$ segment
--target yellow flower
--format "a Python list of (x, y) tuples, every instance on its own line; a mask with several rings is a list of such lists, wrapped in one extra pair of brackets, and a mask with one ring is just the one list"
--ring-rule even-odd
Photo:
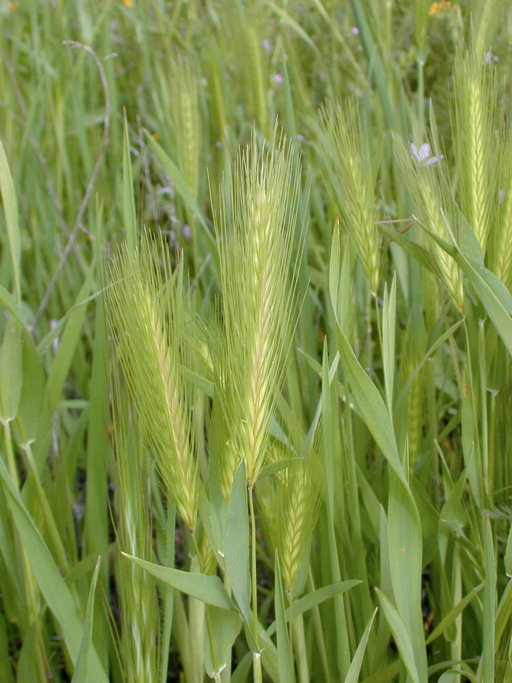
[(18, 7), (18, 6), (17, 2), (8, 2), (7, 7), (9, 13), (13, 13), (17, 11)]
[(433, 2), (429, 9), (428, 16), (433, 16), (442, 10), (452, 8), (452, 3), (448, 0), (442, 0), (437, 2)]
[(135, 4), (133, 0), (123, 0), (122, 4), (126, 7), (129, 8), (130, 8), (134, 7), (134, 3)]

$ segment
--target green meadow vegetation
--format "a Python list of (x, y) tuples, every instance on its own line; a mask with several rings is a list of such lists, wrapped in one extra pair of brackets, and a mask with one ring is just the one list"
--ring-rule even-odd
[(167, 681), (405, 683), (512, 682), (512, 15), (508, 0), (300, 0), (79, 0), (0, 0), (0, 667), (1, 683), (45, 681), (163, 683)]

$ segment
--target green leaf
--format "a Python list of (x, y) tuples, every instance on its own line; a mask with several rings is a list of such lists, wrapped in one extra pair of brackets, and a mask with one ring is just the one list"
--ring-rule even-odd
[[(33, 575), (48, 606), (55, 616), (60, 626), (63, 639), (69, 653), (71, 660), (75, 665), (77, 660), (83, 636), (83, 625), (78, 616), (73, 598), (64, 580), (28, 511), (10, 477), (4, 461), (0, 458), (0, 479), (17, 530), (24, 550), (28, 557)], [(95, 650), (91, 654), (91, 679), (107, 683), (108, 680)]]
[(384, 377), (385, 382), (386, 400), (389, 414), (392, 415), (393, 403), (394, 372), (396, 359), (395, 356), (395, 334), (396, 312), (396, 273), (394, 273), (390, 294), (386, 285), (385, 285), (382, 319), (382, 350)]
[(7, 629), (7, 623), (4, 614), (0, 612), (0, 679), (5, 683), (14, 683), (14, 678), (11, 665), (9, 647), (9, 639)]
[(376, 588), (377, 595), (383, 612), (393, 634), (394, 639), (400, 653), (402, 659), (413, 682), (414, 683), (420, 683), (420, 680), (426, 680), (426, 678), (420, 679), (416, 666), (412, 644), (409, 632), (406, 626), (396, 608), (390, 601), (383, 592)]
[(496, 612), (495, 631), (496, 643), (498, 647), (504, 634), (510, 634), (510, 625), (512, 617), (512, 580), (507, 583), (502, 595)]
[[(94, 263), (91, 263), (86, 279), (80, 290), (72, 311), (67, 317), (66, 323), (59, 344), (58, 350), (53, 360), (46, 384), (45, 391), (34, 448), (36, 465), (40, 474), (45, 463), (52, 431), (51, 426), (52, 417), (58, 406), (74, 355), (82, 333), (83, 323), (87, 308), (85, 304), (92, 285), (95, 270)], [(29, 480), (27, 484), (31, 485)]]
[(221, 672), (231, 664), (232, 651), (231, 650), (234, 643), (240, 630), (242, 622), (238, 613), (208, 605), (206, 607), (206, 625), (204, 641), (204, 658), (206, 671), (209, 676), (218, 680)]
[[(294, 602), (291, 608), (287, 608), (285, 612), (285, 618), (287, 622), (292, 619), (302, 614), (320, 604), (332, 598), (345, 592), (362, 583), (360, 580), (347, 580), (349, 581), (338, 582), (321, 588), (314, 591)], [(268, 636), (272, 636), (276, 631), (276, 624), (274, 621), (266, 631)]]
[(251, 619), (250, 601), (251, 597), (250, 572), (249, 565), (250, 542), (246, 479), (244, 463), (242, 461), (236, 471), (228, 507), (228, 517), (224, 540), (224, 549), (226, 570), (234, 597), (246, 622), (249, 623)]
[(223, 609), (234, 610), (234, 606), (229, 597), (219, 577), (206, 575), (195, 572), (191, 572), (183, 571), (168, 567), (164, 567), (127, 554), (123, 552), (122, 555), (129, 560), (134, 562), (162, 582), (188, 595), (213, 606), (219, 607)]
[(480, 300), (502, 339), (510, 355), (512, 355), (512, 303), (510, 293), (496, 276), (482, 266), (471, 263), (469, 259), (460, 256), (456, 259), (468, 278), (474, 291)]
[(394, 595), (399, 614), (405, 625), (412, 642), (415, 664), (422, 681), (427, 679), (427, 662), (424, 638), (421, 595), (422, 555), (422, 534), (420, 520), (417, 508), (409, 487), (405, 486), (402, 480), (390, 473), (390, 481), (388, 511), (388, 534), (389, 564)]
[(258, 481), (260, 481), (264, 478), (269, 476), (273, 476), (279, 472), (283, 471), (289, 467), (294, 463), (303, 462), (303, 458), (299, 456), (295, 456), (297, 457), (284, 458), (263, 467), (262, 468), (258, 477)]
[(28, 317), (22, 306), (17, 303), (15, 297), (4, 287), (0, 284), (0, 305), (7, 309), (14, 317), (17, 321), (24, 325), (26, 322)]
[(33, 340), (26, 327), (22, 339), (22, 368), (23, 380), (17, 418), (22, 427), (22, 431), (28, 441), (36, 438), (39, 420), (41, 415), (41, 408), (43, 401), (46, 379), (43, 367)]
[(72, 683), (88, 683), (91, 679), (91, 661), (93, 649), (92, 634), (93, 634), (94, 602), (97, 581), (101, 563), (101, 555), (97, 560), (91, 583), (87, 604), (83, 636), (79, 654), (76, 665)]
[(504, 559), (505, 570), (508, 577), (512, 579), (512, 524), (511, 526), (507, 541)]
[(13, 420), (17, 415), (22, 386), (22, 334), (23, 328), (19, 322), (11, 318), (8, 322), (5, 330), (3, 342), (0, 354), (0, 403), (1, 413), (0, 418), (5, 421)]
[(329, 291), (331, 303), (338, 323), (342, 330), (347, 330), (349, 327), (353, 303), (351, 299), (351, 269), (350, 244), (348, 240), (345, 241), (343, 253), (343, 258), (341, 261), (341, 237), (340, 233), (339, 220), (337, 220), (335, 225), (334, 232), (331, 244), (331, 254), (329, 268)]
[(15, 190), (13, 180), (3, 145), (0, 140), (0, 192), (2, 196), (3, 207), (5, 216), (6, 228), (12, 267), (13, 288), (14, 288), (15, 299), (19, 304), (21, 300), (20, 268), (21, 264), (21, 237), (18, 222), (18, 213)]
[(82, 332), (82, 327), (85, 315), (88, 307), (79, 305), (89, 294), (92, 285), (95, 268), (93, 263), (89, 268), (87, 277), (79, 292), (73, 311), (68, 318), (60, 340), (58, 350), (53, 361), (47, 383), (46, 394), (51, 413), (55, 409), (60, 398), (63, 387), (79, 340)]
[(275, 601), (274, 599), (276, 617), (275, 621), (277, 634), (277, 649), (279, 676), (280, 683), (293, 683), (295, 680), (292, 655), (290, 645), (286, 623), (283, 594), (281, 575), (278, 556), (276, 551), (275, 562)]
[(423, 226), (424, 230), (453, 258), (462, 269), (473, 289), (493, 323), (502, 339), (510, 355), (512, 355), (512, 295), (495, 275), (481, 265), (464, 255), (457, 245), (450, 244)]
[(367, 645), (370, 633), (378, 608), (376, 608), (373, 613), (365, 629), (351, 663), (349, 670), (345, 679), (345, 683), (358, 683), (363, 660)]
[(357, 359), (344, 333), (338, 324), (337, 328), (338, 342), (343, 369), (364, 420), (374, 439), (395, 472), (407, 489), (407, 482), (399, 455), (392, 423), (384, 402), (379, 392)]
[(492, 531), (490, 521), (487, 516), (484, 520), (484, 526), (483, 533), (484, 537), (483, 552), (485, 583), (483, 593), (483, 617), (482, 630), (483, 634), (482, 653), (480, 662), (477, 673), (477, 677), (482, 681), (495, 681), (495, 635), (496, 613), (496, 596), (497, 574)]
[(412, 256), (415, 260), (429, 271), (435, 274), (436, 270), (433, 260), (432, 254), (426, 249), (399, 232), (395, 229), (385, 224), (379, 224), (379, 229), (394, 242), (401, 246), (404, 250)]
[(432, 642), (446, 631), (471, 601), (480, 591), (484, 585), (484, 581), (474, 588), (448, 612), (426, 640), (426, 645)]

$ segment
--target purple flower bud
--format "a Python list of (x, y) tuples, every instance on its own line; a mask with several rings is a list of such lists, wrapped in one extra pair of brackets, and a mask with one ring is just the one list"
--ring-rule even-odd
[(190, 225), (189, 224), (185, 224), (182, 229), (183, 236), (188, 240), (191, 238), (192, 230)]
[(265, 51), (270, 52), (272, 49), (272, 45), (270, 41), (271, 40), (266, 39), (262, 41), (262, 45)]
[(351, 34), (354, 36), (358, 36), (360, 33), (360, 31), (358, 27), (357, 26), (353, 26), (351, 29)]
[(274, 83), (281, 84), (285, 81), (284, 80), (283, 76), (279, 73), (275, 73), (273, 76)]

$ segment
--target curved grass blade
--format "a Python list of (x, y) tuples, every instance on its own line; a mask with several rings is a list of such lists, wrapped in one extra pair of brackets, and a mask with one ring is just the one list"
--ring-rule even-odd
[(462, 612), (475, 596), (478, 594), (485, 584), (485, 582), (482, 582), (474, 588), (460, 601), (454, 606), (431, 633), (426, 640), (426, 646), (445, 632)]
[(228, 595), (219, 577), (215, 576), (205, 575), (195, 572), (189, 572), (161, 566), (124, 553), (120, 553), (127, 559), (137, 564), (156, 578), (166, 584), (188, 595), (213, 606), (229, 610), (234, 610), (235, 608)]
[(420, 683), (420, 677), (416, 666), (413, 648), (409, 632), (405, 624), (397, 610), (383, 592), (376, 588), (377, 593), (381, 607), (392, 632), (403, 662), (405, 665), (413, 683)]
[(92, 638), (93, 630), (94, 608), (94, 601), (97, 582), (101, 563), (101, 555), (97, 560), (91, 583), (87, 604), (82, 642), (73, 678), (71, 683), (88, 683), (91, 679), (91, 659), (93, 647)]
[(21, 289), (20, 276), (21, 254), (21, 239), (18, 222), (18, 213), (15, 190), (13, 180), (3, 145), (0, 140), (0, 192), (2, 197), (10, 255), (11, 257), (13, 286), (15, 299), (18, 304), (21, 302)]
[(224, 540), (224, 548), (226, 569), (233, 594), (245, 621), (249, 624), (251, 620), (250, 600), (251, 602), (250, 565), (249, 554), (250, 550), (249, 523), (245, 467), (242, 461), (237, 469), (234, 480), (228, 507), (228, 517)]
[(365, 629), (351, 663), (349, 670), (345, 679), (345, 683), (358, 683), (362, 664), (371, 629), (378, 610), (376, 607)]
[[(30, 515), (10, 477), (4, 461), (0, 458), (0, 479), (17, 530), (23, 547), (29, 558), (34, 577), (48, 606), (55, 616), (62, 630), (62, 636), (72, 662), (76, 664), (83, 636), (83, 625), (78, 616), (73, 597)], [(92, 680), (107, 683), (108, 679), (94, 648), (91, 653), (90, 671)]]
[[(348, 580), (325, 586), (314, 591), (293, 603), (292, 607), (286, 609), (285, 614), (286, 622), (304, 613), (325, 601), (345, 592), (362, 583), (360, 580)], [(266, 632), (268, 636), (272, 636), (276, 631), (276, 624), (274, 621), (269, 627)]]

